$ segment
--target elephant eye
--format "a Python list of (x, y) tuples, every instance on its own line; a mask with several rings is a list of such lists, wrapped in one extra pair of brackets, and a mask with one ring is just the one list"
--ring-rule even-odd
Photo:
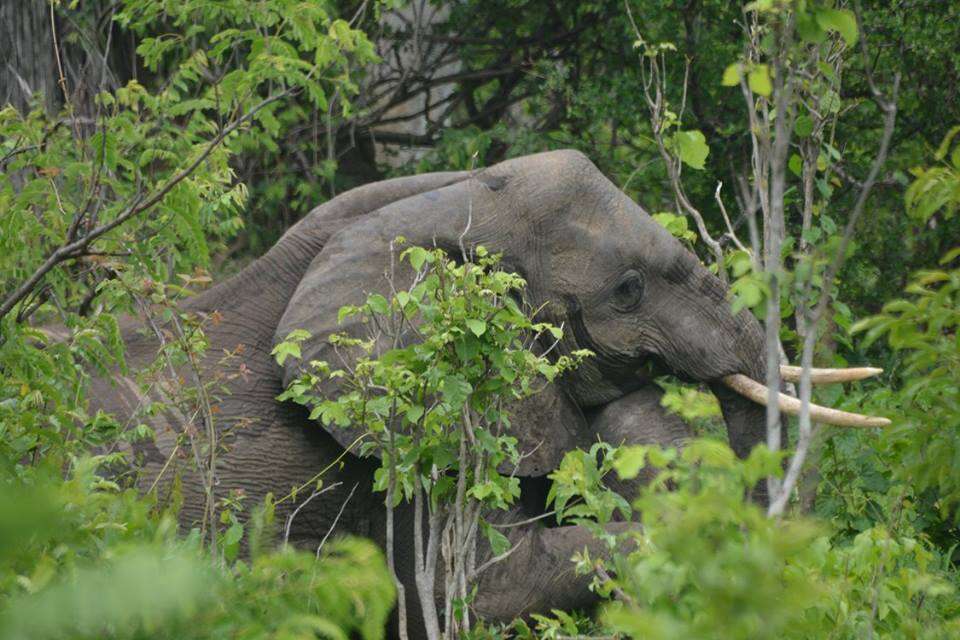
[(615, 306), (622, 311), (628, 311), (632, 310), (638, 306), (643, 296), (644, 288), (643, 280), (640, 274), (634, 271), (628, 271), (621, 279), (615, 288), (613, 293)]

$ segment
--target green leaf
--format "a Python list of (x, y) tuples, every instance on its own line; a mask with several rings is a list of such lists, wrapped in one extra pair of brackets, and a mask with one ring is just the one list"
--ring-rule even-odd
[(480, 521), (484, 533), (489, 543), (494, 556), (498, 556), (509, 550), (511, 546), (509, 539), (499, 531), (484, 521)]
[(367, 300), (367, 304), (373, 312), (382, 315), (387, 315), (389, 312), (389, 303), (383, 295), (379, 294), (371, 294)]
[(470, 318), (465, 321), (469, 329), (478, 337), (482, 336), (486, 330), (486, 324), (484, 320), (478, 319)]
[(941, 265), (947, 265), (959, 256), (960, 256), (960, 246), (947, 252), (938, 262)]
[(545, 360), (543, 360), (537, 364), (536, 368), (538, 372), (542, 374), (548, 381), (552, 382), (555, 378), (558, 372), (558, 367)]
[(842, 100), (836, 92), (832, 90), (827, 90), (821, 98), (821, 109), (830, 113), (838, 113), (842, 106)]
[(768, 65), (762, 64), (757, 64), (752, 67), (748, 74), (748, 85), (753, 92), (768, 98), (772, 93), (773, 89)]
[(816, 18), (813, 14), (803, 11), (798, 11), (796, 15), (796, 20), (797, 30), (802, 40), (814, 44), (818, 44), (824, 41), (826, 37), (826, 33), (817, 22)]
[(659, 468), (664, 468), (676, 458), (677, 450), (670, 448), (665, 449), (657, 447), (648, 448), (648, 461), (651, 466)]
[(740, 83), (742, 76), (742, 65), (739, 63), (734, 63), (727, 66), (724, 71), (722, 77), (721, 84), (728, 87), (735, 86)]
[(478, 500), (483, 500), (492, 494), (494, 490), (494, 485), (490, 482), (486, 482), (481, 484), (476, 485), (470, 489), (470, 494)]
[(455, 407), (461, 406), (473, 389), (470, 383), (460, 376), (446, 376), (441, 383), (441, 390), (446, 402)]
[(406, 252), (412, 267), (418, 271), (422, 268), (428, 257), (428, 253), (426, 249), (419, 247), (412, 247)]
[(734, 277), (738, 278), (751, 271), (753, 267), (750, 254), (743, 250), (733, 252), (726, 257), (726, 261), (728, 266), (731, 270)]
[(455, 342), (455, 349), (458, 356), (462, 361), (467, 362), (476, 357), (479, 352), (480, 347), (480, 343), (477, 338), (470, 334), (466, 334), (459, 337)]
[(686, 131), (678, 131), (674, 134), (673, 139), (675, 149), (678, 156), (683, 162), (691, 167), (699, 170), (703, 170), (705, 161), (709, 153), (709, 148), (706, 143), (704, 135), (698, 130), (690, 130)]
[(774, 7), (773, 0), (755, 0), (744, 5), (743, 10), (746, 12), (759, 12), (757, 13), (770, 12)]
[(491, 527), (487, 537), (493, 553), (495, 557), (503, 554), (510, 550), (511, 546), (509, 539), (504, 535)]
[(802, 169), (803, 163), (801, 157), (797, 154), (792, 154), (788, 162), (788, 167), (792, 173), (799, 177), (802, 176)]
[(278, 365), (284, 365), (285, 361), (288, 357), (293, 357), (299, 360), (302, 356), (299, 343), (286, 341), (280, 343), (275, 346), (271, 353), (275, 358)]
[(812, 118), (808, 115), (801, 115), (796, 120), (794, 126), (794, 132), (800, 137), (807, 137), (813, 132), (814, 124)]
[(819, 26), (826, 30), (832, 30), (838, 32), (844, 40), (848, 47), (854, 46), (858, 39), (858, 31), (856, 18), (852, 11), (844, 9), (823, 8), (816, 11), (816, 20)]
[(408, 422), (412, 424), (416, 424), (424, 414), (424, 407), (417, 405), (412, 405), (405, 411), (405, 417)]
[(690, 230), (688, 222), (686, 217), (667, 212), (653, 213), (653, 219), (668, 230), (674, 236), (680, 239), (695, 242), (697, 237), (696, 233)]
[(951, 128), (941, 142), (934, 156), (936, 160), (943, 160), (949, 150), (954, 138), (960, 131), (960, 124)]
[(350, 421), (345, 407), (336, 402), (325, 402), (321, 411), (321, 421), (326, 425), (336, 424), (339, 427), (346, 427), (350, 426)]
[(235, 545), (240, 541), (243, 535), (244, 527), (239, 523), (233, 523), (224, 534), (223, 540), (225, 545)]
[(627, 480), (636, 478), (639, 473), (646, 465), (646, 459), (647, 447), (641, 446), (626, 446), (619, 449), (613, 462), (613, 466), (620, 479)]
[(730, 288), (735, 297), (732, 309), (735, 313), (744, 308), (748, 308), (752, 309), (758, 306), (764, 299), (764, 295), (763, 282), (758, 279), (752, 274), (747, 274), (734, 282)]
[(350, 305), (345, 305), (340, 308), (338, 312), (337, 321), (338, 324), (341, 324), (345, 318), (350, 316), (355, 315), (360, 311), (357, 307)]

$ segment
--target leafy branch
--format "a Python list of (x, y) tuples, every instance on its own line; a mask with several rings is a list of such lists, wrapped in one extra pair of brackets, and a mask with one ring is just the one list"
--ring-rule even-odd
[[(161, 187), (151, 195), (138, 194), (128, 206), (115, 218), (91, 229), (75, 240), (67, 242), (51, 252), (41, 265), (15, 289), (5, 296), (0, 306), (0, 321), (20, 302), (29, 295), (48, 273), (61, 263), (83, 255), (94, 241), (138, 215), (148, 211), (164, 199), (175, 186), (191, 175), (230, 134), (250, 119), (265, 107), (294, 93), (292, 88), (265, 99), (222, 129), (197, 158), (186, 167), (172, 177)], [(78, 228), (79, 224), (72, 224), (72, 229)]]

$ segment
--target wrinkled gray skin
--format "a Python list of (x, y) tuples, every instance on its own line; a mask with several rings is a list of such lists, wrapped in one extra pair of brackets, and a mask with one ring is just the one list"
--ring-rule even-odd
[[(732, 447), (741, 457), (763, 438), (764, 410), (730, 393), (717, 381), (734, 372), (764, 380), (763, 331), (749, 314), (732, 315), (721, 283), (667, 232), (601, 174), (583, 154), (571, 151), (556, 151), (507, 161), (477, 173), (437, 173), (386, 181), (355, 189), (319, 207), (287, 233), (269, 252), (238, 275), (185, 303), (186, 311), (219, 311), (223, 320), (208, 331), (212, 346), (204, 366), (213, 369), (223, 350), (243, 345), (248, 376), (232, 382), (215, 419), (229, 449), (219, 460), (217, 495), (241, 488), (251, 505), (270, 492), (281, 497), (337, 458), (358, 432), (324, 428), (308, 421), (303, 408), (274, 400), (297, 371), (296, 364), (279, 368), (269, 354), (273, 346), (295, 328), (306, 328), (316, 337), (304, 344), (303, 358), (336, 361), (324, 339), (333, 330), (359, 331), (358, 326), (337, 326), (337, 310), (344, 304), (359, 304), (370, 291), (387, 291), (388, 242), (402, 234), (411, 244), (436, 245), (458, 254), (458, 238), (470, 222), (463, 242), (503, 253), (506, 265), (528, 279), (527, 299), (535, 307), (547, 303), (543, 317), (567, 329), (559, 353), (586, 347), (597, 354), (570, 376), (517, 409), (513, 423), (522, 451), (533, 452), (521, 465), (523, 504), (501, 519), (523, 520), (543, 509), (544, 476), (555, 468), (564, 452), (602, 438), (610, 443), (679, 443), (689, 434), (681, 421), (663, 412), (651, 377), (666, 371), (709, 384), (720, 399)], [(592, 598), (585, 579), (573, 576), (570, 558), (575, 551), (594, 546), (587, 532), (577, 527), (546, 527), (539, 522), (508, 529), (513, 540), (525, 539), (515, 554), (482, 575), (476, 609), (480, 615), (501, 620), (536, 611), (590, 605)], [(342, 484), (303, 507), (292, 523), (290, 541), (305, 548), (314, 548), (330, 529), (349, 492), (355, 487), (335, 530), (384, 540), (383, 496), (369, 491), (376, 461), (348, 455), (324, 477), (325, 485)], [(168, 459), (185, 418), (169, 411), (154, 418), (158, 441), (137, 449), (145, 467), (144, 482), (150, 483)], [(420, 623), (412, 576), (411, 513), (402, 509), (398, 516), (397, 562), (408, 593), (414, 636)], [(95, 394), (108, 410), (129, 415), (142, 400), (129, 380), (115, 384), (101, 381)], [(157, 344), (149, 333), (129, 327), (125, 333), (132, 370), (152, 360)], [(204, 505), (201, 482), (185, 470), (183, 524), (198, 522)], [(277, 510), (281, 523), (296, 505), (288, 501)], [(412, 275), (401, 270), (396, 277), (404, 285)], [(174, 473), (168, 469), (160, 486)]]

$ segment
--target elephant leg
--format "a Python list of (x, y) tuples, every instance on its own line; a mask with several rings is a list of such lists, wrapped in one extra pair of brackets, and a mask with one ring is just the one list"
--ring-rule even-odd
[[(607, 548), (582, 526), (543, 527), (539, 522), (505, 531), (516, 549), (506, 558), (488, 567), (479, 577), (477, 596), (473, 606), (475, 612), (488, 621), (507, 622), (515, 618), (533, 613), (548, 614), (551, 609), (582, 609), (594, 606), (600, 598), (588, 588), (593, 575), (577, 575), (572, 559), (575, 554), (586, 549), (593, 558), (607, 555)], [(610, 533), (622, 533), (637, 525), (630, 523), (613, 523), (607, 526)], [(481, 555), (490, 558), (489, 549)]]
[[(506, 559), (493, 565), (480, 576), (475, 611), (486, 619), (506, 621), (520, 615), (549, 612), (552, 608), (569, 609), (588, 608), (599, 600), (588, 588), (592, 575), (577, 576), (571, 559), (575, 553), (587, 549), (592, 557), (603, 556), (608, 550), (586, 529), (580, 526), (544, 527), (540, 522), (504, 530), (517, 549)], [(614, 445), (656, 444), (666, 446), (678, 446), (694, 435), (691, 428), (679, 417), (666, 411), (660, 404), (662, 393), (657, 387), (648, 386), (627, 395), (586, 416), (590, 440), (600, 439)], [(629, 481), (611, 479), (607, 484), (626, 497), (632, 497), (640, 486), (650, 481), (653, 473), (645, 469), (637, 479)], [(626, 522), (614, 522), (607, 529), (614, 533), (624, 532), (638, 525)], [(514, 514), (506, 518), (522, 516)]]
[[(588, 417), (590, 429), (594, 438), (616, 446), (623, 445), (658, 445), (670, 447), (680, 446), (687, 440), (693, 437), (693, 431), (680, 417), (669, 412), (661, 406), (662, 391), (653, 385), (649, 385), (609, 403)], [(643, 469), (636, 479), (628, 481), (611, 478), (607, 481), (608, 486), (629, 499), (636, 495), (638, 489), (652, 480), (655, 474), (653, 469)]]
[[(582, 526), (543, 527), (540, 522), (504, 530), (516, 549), (509, 557), (489, 567), (480, 577), (474, 608), (479, 615), (488, 620), (503, 621), (533, 613), (546, 613), (555, 608), (567, 610), (588, 608), (596, 604), (599, 598), (588, 588), (593, 575), (577, 575), (571, 560), (576, 553), (586, 549), (592, 557), (606, 556), (609, 550)], [(591, 436), (615, 445), (656, 444), (667, 446), (678, 446), (694, 435), (689, 426), (676, 415), (668, 413), (660, 404), (662, 393), (658, 388), (650, 386), (636, 391), (608, 404), (587, 418)], [(652, 473), (646, 469), (635, 481), (610, 480), (610, 487), (629, 498), (640, 486), (652, 479)], [(614, 522), (606, 527), (612, 533), (623, 533), (638, 525), (628, 522)]]

